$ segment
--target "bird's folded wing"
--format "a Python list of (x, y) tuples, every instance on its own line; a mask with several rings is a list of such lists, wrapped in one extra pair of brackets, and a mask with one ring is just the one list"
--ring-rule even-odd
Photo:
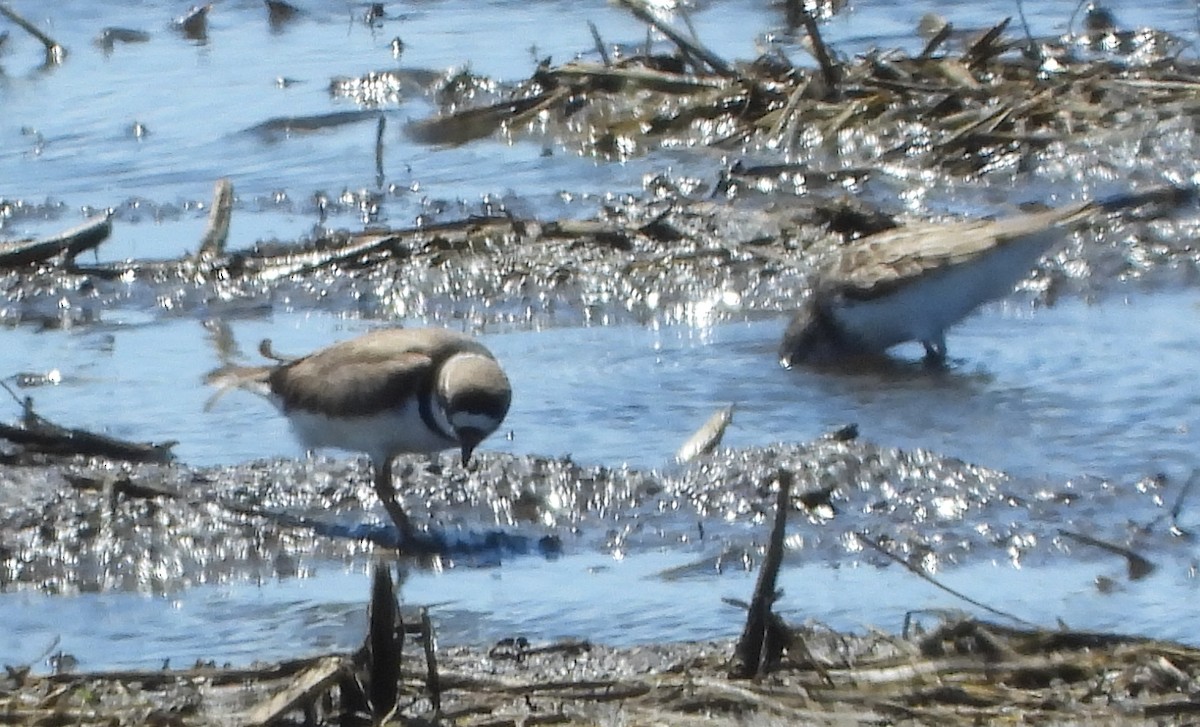
[(827, 283), (848, 297), (866, 299), (889, 293), (933, 271), (971, 261), (1009, 243), (1064, 225), (1073, 225), (1088, 218), (1095, 211), (1092, 204), (1084, 203), (1037, 213), (1018, 215), (998, 220), (981, 220), (935, 223), (917, 223), (875, 234), (855, 242), (842, 250), (834, 266), (826, 277)]
[(411, 352), (377, 357), (368, 356), (360, 358), (328, 357), (317, 354), (278, 368), (271, 374), (271, 389), (281, 399), (285, 410), (301, 409), (328, 415), (371, 415), (392, 407), (430, 384), (434, 361), (425, 353)]

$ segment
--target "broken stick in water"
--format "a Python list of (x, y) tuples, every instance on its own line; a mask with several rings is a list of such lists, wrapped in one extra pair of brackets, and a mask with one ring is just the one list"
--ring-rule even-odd
[(1128, 576), (1130, 580), (1139, 580), (1154, 571), (1156, 566), (1148, 559), (1129, 548), (1112, 543), (1083, 533), (1075, 532), (1064, 529), (1059, 529), (1059, 534), (1080, 543), (1094, 547), (1124, 557), (1127, 562)]
[(34, 412), (31, 397), (22, 400), (7, 385), (0, 382), (1, 386), (23, 406), (22, 426), (16, 426), (0, 423), (0, 438), (18, 446), (24, 452), (60, 456), (97, 456), (122, 461), (167, 463), (175, 457), (170, 450), (177, 442), (149, 443), (128, 441), (81, 429), (64, 427), (49, 421)]
[(777, 488), (776, 513), (770, 537), (750, 604), (744, 629), (735, 648), (735, 663), (731, 675), (737, 678), (753, 678), (765, 674), (771, 666), (778, 661), (790, 638), (789, 630), (780, 617), (771, 611), (777, 596), (776, 585), (784, 550), (784, 539), (793, 473), (782, 469), (776, 475)]
[(696, 41), (690, 40), (658, 18), (654, 16), (648, 3), (643, 0), (618, 0), (618, 4), (627, 8), (640, 20), (657, 30), (678, 46), (681, 51), (702, 61), (710, 67), (716, 74), (729, 78), (737, 77), (737, 73), (728, 63), (711, 51)]
[(213, 201), (211, 206), (206, 228), (200, 244), (199, 252), (202, 257), (217, 256), (223, 254), (229, 233), (233, 200), (233, 184), (228, 178), (221, 178), (216, 183), (214, 188)]
[(372, 598), (368, 609), (369, 631), (365, 647), (368, 690), (371, 712), (376, 724), (381, 724), (393, 714), (397, 706), (400, 680), (403, 639), (399, 610), (389, 565), (385, 563), (378, 563), (375, 568), (372, 583)]
[(61, 253), (68, 267), (79, 253), (96, 247), (110, 236), (112, 228), (110, 215), (106, 213), (88, 219), (84, 223), (48, 237), (35, 240), (0, 243), (0, 268), (16, 268), (46, 261)]
[(676, 460), (681, 463), (687, 462), (701, 455), (709, 454), (719, 446), (725, 432), (732, 420), (734, 405), (730, 404), (714, 413), (682, 446), (676, 454)]
[(58, 65), (63, 62), (67, 54), (66, 49), (43, 32), (30, 22), (18, 14), (6, 3), (0, 3), (0, 14), (6, 17), (41, 42), (45, 49), (46, 65)]

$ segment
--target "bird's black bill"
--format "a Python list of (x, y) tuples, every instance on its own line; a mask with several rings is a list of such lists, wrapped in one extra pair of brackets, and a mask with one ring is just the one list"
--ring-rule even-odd
[(458, 431), (457, 435), (461, 445), (461, 456), (462, 464), (465, 468), (469, 463), (472, 453), (478, 445), (486, 436), (483, 432), (476, 429), (465, 428)]

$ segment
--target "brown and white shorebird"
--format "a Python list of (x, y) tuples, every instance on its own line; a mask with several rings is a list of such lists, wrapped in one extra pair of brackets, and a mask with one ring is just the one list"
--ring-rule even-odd
[[(309, 449), (333, 448), (367, 453), (373, 465), (375, 490), (405, 542), (413, 542), (418, 535), (396, 496), (392, 473), (392, 460), (401, 453), (433, 453), (457, 447), (466, 466), (475, 447), (502, 424), (511, 404), (511, 383), (489, 349), (467, 335), (440, 328), (378, 330), (328, 347), (304, 357), (263, 366), (227, 365), (208, 374), (207, 382), (220, 388), (208, 405), (233, 388), (246, 389), (270, 399), (289, 420), (298, 439)], [(269, 356), (269, 341), (259, 347)]]
[(1069, 232), (1103, 216), (1149, 205), (1167, 210), (1194, 198), (1194, 188), (1163, 187), (1143, 192), (995, 220), (910, 225), (873, 234), (842, 247), (832, 264), (817, 274), (815, 286), (787, 327), (779, 351), (781, 365), (788, 367), (803, 363), (827, 363), (847, 356), (879, 354), (900, 343), (916, 340), (924, 345), (927, 361), (940, 364), (946, 356), (945, 331), (984, 303), (1007, 295), (1034, 267), (1038, 259)]

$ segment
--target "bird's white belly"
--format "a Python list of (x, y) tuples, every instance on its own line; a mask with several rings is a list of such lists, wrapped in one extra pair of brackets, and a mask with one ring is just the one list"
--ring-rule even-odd
[(929, 274), (925, 278), (904, 286), (892, 294), (870, 301), (846, 300), (843, 305), (833, 307), (833, 313), (842, 331), (865, 348), (881, 350), (906, 341), (932, 341), (983, 303), (1005, 296), (1031, 271), (1044, 251), (1062, 233), (1055, 231), (1039, 234), (1018, 242), (1013, 242), (978, 259)]
[(421, 418), (417, 407), (413, 405), (404, 408), (366, 416), (332, 417), (296, 408), (285, 412), (297, 437), (305, 447), (312, 449), (331, 448), (357, 452), (365, 452), (377, 460), (403, 453), (433, 453), (456, 446), (457, 442), (429, 429)]

